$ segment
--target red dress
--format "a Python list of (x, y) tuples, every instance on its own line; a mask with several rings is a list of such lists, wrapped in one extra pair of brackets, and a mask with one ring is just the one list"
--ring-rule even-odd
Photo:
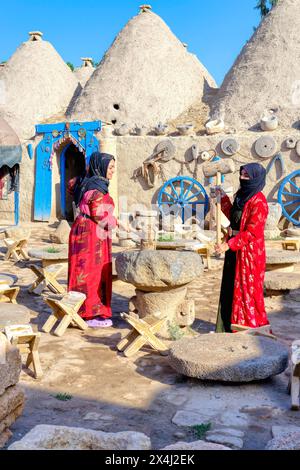
[[(232, 312), (231, 323), (249, 327), (255, 328), (269, 324), (265, 309), (264, 298), (264, 283), (266, 260), (264, 233), (264, 229), (268, 214), (268, 205), (265, 196), (260, 192), (251, 198), (245, 205), (242, 216), (240, 230), (239, 234), (229, 240), (228, 244), (231, 250), (236, 252), (236, 265), (234, 289)], [(232, 205), (228, 197), (224, 196), (222, 199), (222, 210), (226, 216), (230, 219), (230, 212)]]
[(104, 195), (96, 189), (85, 193), (80, 204), (81, 213), (86, 214), (89, 218), (79, 215), (74, 222), (72, 226), (69, 241), (69, 263), (68, 290), (80, 292), (86, 294), (86, 300), (79, 312), (82, 318), (88, 320), (98, 316), (104, 319), (112, 317), (111, 305), (112, 289), (112, 244), (111, 231), (116, 225), (116, 220), (113, 215), (114, 205), (113, 199), (108, 194)]

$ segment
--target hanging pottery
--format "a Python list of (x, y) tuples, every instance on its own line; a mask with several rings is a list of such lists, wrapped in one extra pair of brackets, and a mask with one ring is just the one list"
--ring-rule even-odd
[(78, 134), (80, 138), (85, 138), (86, 134), (86, 130), (84, 128), (80, 128), (78, 131)]
[(236, 154), (240, 149), (240, 145), (237, 140), (232, 138), (227, 138), (229, 139), (224, 139), (221, 143), (221, 148), (224, 154), (228, 156), (232, 156)]
[(286, 148), (289, 149), (295, 149), (297, 144), (297, 139), (293, 137), (290, 137), (286, 139), (285, 144)]
[(273, 137), (269, 136), (263, 136), (258, 139), (255, 143), (255, 150), (258, 157), (265, 159), (270, 158), (274, 155), (277, 149), (277, 145), (276, 142)]
[(169, 140), (164, 140), (157, 145), (155, 149), (154, 155), (158, 155), (161, 154), (160, 160), (164, 162), (168, 162), (172, 159), (174, 158), (176, 152), (176, 148), (174, 144)]
[(265, 131), (273, 131), (277, 129), (279, 124), (278, 119), (278, 118), (276, 115), (269, 113), (264, 115), (261, 118), (260, 125), (262, 130)]
[(128, 134), (129, 134), (130, 130), (130, 129), (126, 124), (122, 124), (119, 128), (115, 129), (115, 131), (116, 135), (120, 136), (124, 136)]
[(154, 129), (155, 134), (158, 135), (165, 135), (167, 133), (168, 129), (168, 125), (165, 124), (165, 125), (161, 123), (159, 123)]
[(205, 125), (207, 133), (210, 135), (223, 132), (225, 127), (225, 123), (224, 123), (223, 119), (219, 119), (215, 120), (212, 120), (206, 123), (206, 125)]
[(185, 136), (186, 135), (190, 135), (192, 132), (194, 128), (193, 124), (187, 124), (178, 126), (177, 125), (177, 129), (180, 134)]

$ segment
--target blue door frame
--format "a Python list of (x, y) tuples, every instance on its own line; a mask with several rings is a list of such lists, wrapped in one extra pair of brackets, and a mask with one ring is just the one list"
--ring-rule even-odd
[[(43, 138), (36, 149), (35, 191), (34, 196), (34, 220), (41, 221), (49, 221), (51, 213), (52, 203), (52, 160), (56, 150), (63, 144), (69, 144), (73, 143), (85, 156), (86, 166), (88, 166), (91, 154), (99, 149), (99, 142), (93, 133), (101, 131), (101, 122), (99, 121), (81, 123), (77, 122), (37, 125), (36, 130), (36, 134), (43, 134)], [(65, 195), (63, 200), (61, 196), (62, 212), (65, 213), (66, 207)], [(60, 181), (65, 183), (65, 169)], [(62, 157), (65, 159), (65, 147)], [(61, 171), (65, 166), (60, 166)]]

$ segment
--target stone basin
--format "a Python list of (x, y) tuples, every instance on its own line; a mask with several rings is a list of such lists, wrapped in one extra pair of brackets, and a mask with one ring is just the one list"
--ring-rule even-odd
[(119, 279), (125, 282), (133, 284), (137, 288), (142, 291), (149, 292), (169, 290), (175, 288), (188, 284), (203, 273), (203, 262), (201, 256), (193, 252), (182, 252), (163, 250), (145, 250), (141, 251), (131, 251), (120, 253), (116, 259), (116, 269)]
[(22, 324), (30, 324), (30, 310), (26, 307), (21, 305), (8, 303), (0, 303), (0, 329), (6, 328), (6, 326)]
[[(28, 251), (28, 255), (32, 258), (34, 258), (46, 260), (61, 260), (68, 259), (68, 246), (69, 245), (66, 244), (53, 247), (50, 246), (48, 247), (33, 248)], [(54, 252), (48, 251), (46, 250), (51, 250), (52, 248), (56, 251)]]
[(300, 273), (283, 273), (271, 271), (266, 273), (265, 278), (264, 286), (267, 291), (286, 291), (300, 289)]
[(194, 339), (183, 339), (174, 343), (170, 348), (169, 359), (170, 364), (177, 372), (189, 377), (192, 377), (204, 380), (230, 382), (248, 382), (265, 379), (281, 373), (288, 367), (288, 352), (287, 348), (275, 340), (268, 338), (246, 334), (209, 334), (207, 335), (201, 335)]
[(293, 251), (289, 250), (279, 250), (273, 249), (271, 250), (267, 250), (266, 267), (266, 271), (271, 271), (273, 270), (285, 272), (294, 272), (294, 265), (300, 263), (300, 252)]

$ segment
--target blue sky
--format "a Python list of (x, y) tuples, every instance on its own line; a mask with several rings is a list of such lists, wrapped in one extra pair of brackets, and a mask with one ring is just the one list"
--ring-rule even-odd
[[(44, 39), (50, 41), (65, 60), (71, 62), (75, 65), (80, 65), (80, 56), (91, 56), (98, 62), (112, 42), (115, 36), (128, 20), (138, 12), (143, 0), (9, 0), (1, 3), (0, 56), (0, 61), (8, 59), (22, 41), (27, 40), (29, 30), (39, 30), (44, 32)], [(259, 12), (254, 9), (257, 0), (150, 0), (153, 11), (162, 17), (179, 39), (189, 44), (189, 51), (195, 53), (212, 74), (219, 85), (244, 44), (251, 36), (253, 32), (253, 27), (258, 25), (260, 20)]]

